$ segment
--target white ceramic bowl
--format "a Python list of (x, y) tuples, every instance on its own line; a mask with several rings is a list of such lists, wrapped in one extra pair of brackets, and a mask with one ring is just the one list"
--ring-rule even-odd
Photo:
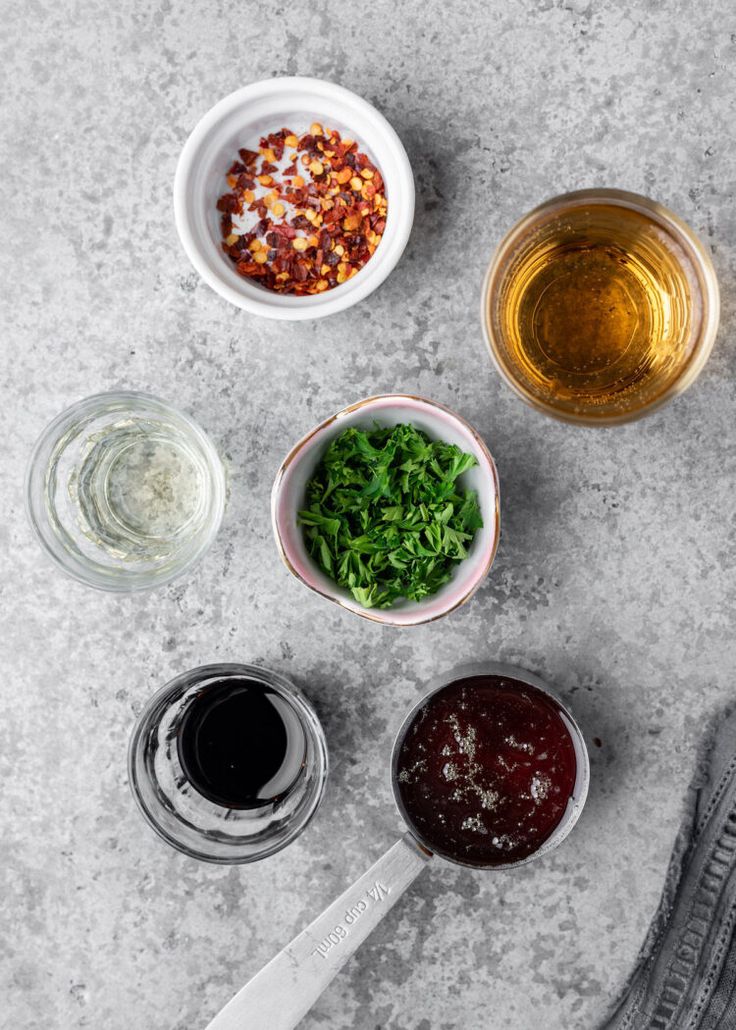
[[(276, 319), (297, 320), (321, 317), (343, 310), (366, 297), (382, 283), (396, 265), (407, 243), (413, 221), (415, 193), (410, 163), (399, 137), (385, 118), (365, 100), (339, 85), (317, 79), (302, 77), (282, 77), (253, 83), (227, 96), (204, 115), (187, 140), (178, 163), (174, 186), (174, 205), (176, 225), (183, 247), (196, 270), (215, 291), (232, 303), (252, 313)], [(381, 242), (365, 266), (347, 282), (319, 294), (300, 297), (275, 293), (239, 275), (221, 247), (220, 214), (215, 207), (218, 199), (227, 189), (226, 174), (240, 147), (257, 148), (259, 136), (287, 126), (297, 133), (306, 131), (314, 120), (357, 140), (384, 177), (388, 202), (386, 226)]]
[[(397, 626), (419, 625), (442, 617), (466, 602), (478, 588), (488, 573), (494, 560), (500, 534), (499, 488), (496, 467), (488, 448), (478, 433), (456, 413), (436, 402), (409, 395), (382, 395), (359, 401), (323, 422), (296, 444), (278, 470), (272, 492), (272, 520), (275, 537), (282, 559), (291, 572), (308, 587), (342, 607), (372, 621)], [(466, 559), (456, 565), (452, 579), (434, 594), (419, 602), (403, 600), (388, 609), (367, 609), (356, 602), (348, 590), (341, 588), (319, 568), (308, 553), (296, 514), (304, 505), (307, 484), (330, 442), (345, 429), (357, 425), (369, 429), (375, 422), (384, 426), (411, 423), (432, 438), (455, 444), (476, 457), (478, 464), (463, 474), (460, 483), (476, 492), (484, 524), (474, 537)]]

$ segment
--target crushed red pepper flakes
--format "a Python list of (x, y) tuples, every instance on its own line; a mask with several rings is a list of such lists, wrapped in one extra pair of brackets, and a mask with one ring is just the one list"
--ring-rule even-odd
[[(367, 263), (379, 244), (386, 226), (387, 202), (382, 175), (353, 140), (342, 138), (340, 133), (315, 123), (300, 138), (285, 127), (260, 139), (258, 152), (243, 147), (226, 175), (230, 191), (219, 198), (217, 208), (221, 213), (222, 248), (234, 263), (237, 273), (275, 291), (302, 295), (317, 294), (349, 280)], [(248, 219), (249, 213), (254, 222), (243, 232), (235, 219)], [(278, 166), (288, 149), (289, 164), (280, 172)]]

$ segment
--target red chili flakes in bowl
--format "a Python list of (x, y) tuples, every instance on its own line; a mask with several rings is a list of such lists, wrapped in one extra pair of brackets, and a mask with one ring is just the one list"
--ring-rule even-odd
[(259, 151), (241, 149), (226, 178), (230, 189), (216, 203), (221, 215), (222, 246), (240, 275), (254, 280), (271, 290), (301, 295), (319, 293), (347, 281), (365, 265), (380, 242), (386, 225), (387, 203), (382, 175), (368, 157), (358, 149), (358, 144), (314, 122), (308, 132), (299, 137), (285, 128), (260, 139)]

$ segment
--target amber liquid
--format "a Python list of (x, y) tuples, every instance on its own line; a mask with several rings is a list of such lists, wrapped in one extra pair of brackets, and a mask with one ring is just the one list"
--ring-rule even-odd
[(639, 211), (610, 203), (575, 205), (535, 224), (500, 269), (489, 294), (489, 322), (499, 362), (523, 393), (562, 414), (604, 419), (635, 414), (664, 394), (683, 373), (692, 354), (700, 318), (697, 277), (687, 253), (666, 225)]

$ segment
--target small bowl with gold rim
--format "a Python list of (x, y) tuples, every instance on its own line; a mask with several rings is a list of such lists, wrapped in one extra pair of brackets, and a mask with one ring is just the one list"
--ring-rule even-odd
[[(499, 487), (497, 471), (490, 451), (478, 432), (459, 415), (440, 403), (411, 395), (394, 394), (370, 397), (349, 406), (324, 421), (304, 436), (290, 451), (277, 472), (272, 491), (272, 522), (275, 539), (282, 559), (292, 574), (310, 589), (343, 608), (369, 620), (395, 626), (419, 625), (445, 616), (469, 600), (482, 583), (492, 566), (500, 535)], [(452, 564), (451, 576), (437, 590), (418, 600), (400, 597), (389, 607), (368, 606), (359, 602), (347, 586), (342, 586), (327, 574), (310, 552), (300, 514), (305, 507), (308, 487), (329, 447), (347, 429), (390, 428), (408, 424), (431, 440), (454, 445), (464, 454), (471, 454), (475, 462), (458, 477), (458, 488), (465, 494), (474, 493), (482, 521), (468, 542), (465, 556)]]

